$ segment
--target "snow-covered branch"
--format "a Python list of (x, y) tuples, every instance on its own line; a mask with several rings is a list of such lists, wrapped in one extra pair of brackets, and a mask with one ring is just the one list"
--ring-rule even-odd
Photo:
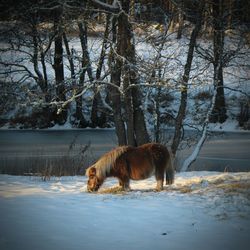
[[(51, 105), (55, 105), (58, 107), (57, 114), (60, 114), (69, 104), (73, 102), (78, 98), (84, 95), (88, 91), (93, 89), (93, 85), (92, 84), (88, 84), (82, 91), (76, 94), (73, 94), (70, 98), (65, 101), (55, 101), (48, 103)], [(121, 87), (116, 86), (116, 85), (109, 82), (99, 81), (95, 81), (94, 83), (102, 84), (98, 87), (97, 86), (97, 91), (100, 91), (103, 85), (109, 85), (115, 88), (122, 94), (125, 93), (119, 88)], [(111, 111), (113, 111), (113, 109), (107, 104), (103, 98), (102, 97), (102, 102), (105, 108), (106, 108)]]
[(191, 164), (196, 160), (199, 153), (204, 142), (205, 142), (207, 135), (207, 130), (209, 122), (209, 118), (215, 105), (216, 95), (217, 92), (215, 87), (213, 94), (212, 101), (211, 100), (211, 105), (207, 113), (205, 121), (203, 127), (202, 131), (202, 135), (195, 147), (192, 154), (184, 161), (180, 170), (183, 171), (187, 171)]
[(119, 1), (115, 0), (112, 5), (98, 0), (91, 0), (92, 4), (97, 7), (102, 9), (103, 10), (108, 11), (114, 13), (118, 13), (120, 10), (120, 6)]
[(249, 98), (250, 98), (250, 95), (244, 91), (240, 90), (242, 89), (237, 89), (226, 86), (223, 86), (224, 89), (227, 89), (231, 91), (238, 92), (244, 95)]

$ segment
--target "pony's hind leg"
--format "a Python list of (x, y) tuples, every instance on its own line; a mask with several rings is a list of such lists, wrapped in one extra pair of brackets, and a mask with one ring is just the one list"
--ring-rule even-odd
[(156, 187), (156, 191), (161, 191), (163, 190), (164, 176), (164, 172), (162, 171), (156, 170), (155, 176), (156, 178), (157, 183)]
[(160, 167), (156, 168), (155, 177), (157, 182), (156, 189), (157, 191), (161, 191), (163, 190), (164, 176), (164, 168), (158, 168)]
[(170, 156), (167, 163), (166, 172), (166, 185), (170, 185), (174, 183), (174, 169), (172, 161), (171, 154)]
[(174, 171), (172, 170), (167, 169), (166, 174), (166, 185), (170, 185), (173, 184), (174, 180)]

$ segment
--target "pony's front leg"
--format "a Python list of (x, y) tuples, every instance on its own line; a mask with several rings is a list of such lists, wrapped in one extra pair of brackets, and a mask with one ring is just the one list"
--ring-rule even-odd
[(164, 180), (157, 180), (156, 192), (157, 191), (162, 191), (163, 189), (163, 184)]
[(119, 180), (119, 185), (122, 189), (122, 190), (126, 191), (130, 191), (131, 189), (130, 188), (130, 184), (129, 180), (123, 181), (125, 180)]

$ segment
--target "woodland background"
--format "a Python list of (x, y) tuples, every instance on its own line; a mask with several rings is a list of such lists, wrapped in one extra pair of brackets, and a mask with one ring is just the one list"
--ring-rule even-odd
[(230, 120), (237, 121), (238, 128), (249, 129), (249, 96), (250, 74), (249, 48), (250, 40), (250, 2), (246, 0), (187, 0), (143, 1), (55, 0), (51, 1), (41, 0), (23, 1), (5, 0), (1, 3), (0, 42), (0, 125), (5, 128), (49, 128), (58, 125), (62, 126), (66, 124), (73, 128), (104, 128), (115, 127), (119, 145), (138, 145), (151, 141), (161, 142), (163, 129), (174, 128), (174, 133), (171, 148), (174, 155), (181, 142), (185, 127), (198, 128), (205, 135), (210, 123), (224, 123)]

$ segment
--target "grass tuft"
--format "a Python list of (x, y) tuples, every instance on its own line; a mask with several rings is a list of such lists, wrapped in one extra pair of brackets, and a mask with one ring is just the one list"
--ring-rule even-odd
[(120, 195), (126, 194), (126, 190), (125, 192), (122, 188), (123, 187), (117, 186), (114, 187), (102, 189), (97, 193), (104, 194), (122, 194)]

